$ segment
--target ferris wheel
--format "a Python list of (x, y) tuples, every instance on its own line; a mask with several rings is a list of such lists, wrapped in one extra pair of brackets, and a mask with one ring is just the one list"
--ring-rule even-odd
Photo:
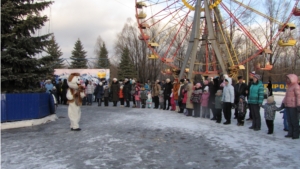
[[(190, 79), (194, 74), (209, 75), (215, 75), (221, 72), (225, 73), (229, 73), (231, 77), (237, 76), (239, 69), (245, 69), (244, 64), (259, 56), (272, 54), (272, 44), (276, 43), (283, 47), (296, 45), (296, 41), (292, 37), (292, 31), (296, 28), (295, 24), (289, 22), (292, 17), (299, 16), (298, 0), (282, 0), (278, 6), (270, 4), (269, 12), (264, 7), (267, 2), (276, 4), (280, 1), (236, 0), (136, 0), (136, 17), (140, 33), (139, 39), (145, 42), (149, 50), (149, 59), (159, 59), (164, 63), (165, 68), (162, 72), (167, 73), (178, 72), (180, 78), (187, 74)], [(264, 70), (269, 70), (273, 67), (267, 64)], [(247, 50), (251, 47), (256, 49), (255, 52)], [(247, 51), (247, 54), (242, 52)]]

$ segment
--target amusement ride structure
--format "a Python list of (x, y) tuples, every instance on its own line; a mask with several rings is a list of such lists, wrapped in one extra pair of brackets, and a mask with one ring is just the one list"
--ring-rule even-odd
[[(277, 11), (277, 17), (266, 14), (262, 10), (263, 2), (256, 0), (154, 0), (136, 0), (136, 17), (140, 33), (139, 39), (144, 41), (147, 45), (149, 49), (149, 59), (158, 59), (163, 62), (165, 66), (162, 72), (168, 74), (177, 74), (181, 79), (187, 72), (187, 77), (191, 79), (196, 74), (200, 74), (204, 76), (216, 75), (221, 72), (227, 74), (232, 77), (236, 77), (239, 69), (245, 69), (244, 64), (259, 56), (273, 54), (270, 45), (275, 42), (281, 47), (292, 46), (296, 44), (291, 32), (296, 28), (295, 24), (289, 22), (291, 17), (300, 15), (300, 11), (298, 6), (299, 0), (283, 0), (281, 9)], [(241, 38), (244, 34), (244, 40), (251, 46), (255, 47), (257, 50), (246, 57), (241, 54), (241, 48), (237, 49), (235, 44), (243, 43), (237, 40)], [(276, 32), (269, 34), (267, 33), (268, 23), (272, 23), (277, 26)], [(257, 69), (264, 70), (271, 70), (273, 66), (267, 63), (262, 68), (259, 64)], [(233, 36), (233, 29), (239, 31)]]

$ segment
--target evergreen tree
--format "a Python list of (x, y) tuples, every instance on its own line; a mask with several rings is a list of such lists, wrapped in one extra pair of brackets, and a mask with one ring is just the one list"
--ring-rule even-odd
[(54, 2), (45, 1), (41, 2), (26, 0), (28, 1), (20, 0), (2, 0), (1, 3), (1, 88), (2, 92), (10, 93), (11, 92), (34, 92), (41, 91), (38, 84), (40, 80), (53, 71), (48, 65), (49, 61), (53, 60), (53, 57), (49, 56), (38, 59), (34, 57), (41, 53), (49, 42), (49, 36), (52, 34), (33, 36), (37, 30), (41, 29), (47, 21), (47, 16), (41, 16), (39, 11), (42, 11)]
[(129, 55), (129, 51), (128, 47), (125, 47), (122, 51), (121, 61), (118, 68), (118, 79), (132, 78), (136, 78), (137, 76), (137, 74), (134, 68), (134, 64), (133, 63), (130, 59)]
[(72, 52), (72, 56), (69, 58), (72, 60), (70, 68), (83, 68), (81, 69), (89, 68), (87, 66), (86, 51), (84, 51), (83, 46), (80, 40), (78, 39), (75, 44), (74, 49)]
[(64, 66), (63, 61), (65, 61), (61, 58), (60, 58), (63, 54), (59, 48), (58, 44), (56, 43), (55, 38), (53, 35), (52, 37), (49, 44), (48, 43), (46, 51), (50, 56), (54, 57), (54, 62), (50, 64), (54, 67), (52, 68), (63, 68)]
[(104, 69), (108, 69), (110, 66), (110, 62), (108, 58), (108, 52), (106, 48), (104, 41), (102, 45), (103, 46), (101, 46), (99, 55), (98, 62), (99, 68)]

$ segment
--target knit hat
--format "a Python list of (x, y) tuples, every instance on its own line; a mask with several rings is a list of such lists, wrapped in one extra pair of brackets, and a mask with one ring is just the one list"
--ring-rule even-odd
[(209, 87), (207, 85), (204, 89), (204, 91), (208, 91), (209, 89)]
[(261, 79), (261, 76), (257, 74), (254, 74), (253, 77), (259, 80)]
[(196, 85), (197, 88), (200, 88), (201, 86), (200, 82), (199, 84), (198, 82)]
[(245, 97), (242, 95), (239, 97), (244, 100), (245, 100)]

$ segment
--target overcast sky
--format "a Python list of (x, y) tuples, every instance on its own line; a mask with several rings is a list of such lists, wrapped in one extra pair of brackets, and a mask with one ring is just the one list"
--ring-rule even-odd
[(76, 42), (79, 37), (87, 54), (87, 58), (95, 57), (94, 48), (98, 36), (101, 36), (105, 43), (109, 51), (109, 57), (114, 55), (113, 47), (116, 40), (116, 34), (121, 32), (122, 29), (128, 18), (135, 19), (135, 0), (54, 0), (54, 3), (50, 7), (43, 12), (49, 16), (50, 20), (40, 32), (41, 33), (47, 33), (50, 29), (50, 32), (54, 33), (56, 40), (60, 47), (63, 53), (62, 58), (69, 58)]

